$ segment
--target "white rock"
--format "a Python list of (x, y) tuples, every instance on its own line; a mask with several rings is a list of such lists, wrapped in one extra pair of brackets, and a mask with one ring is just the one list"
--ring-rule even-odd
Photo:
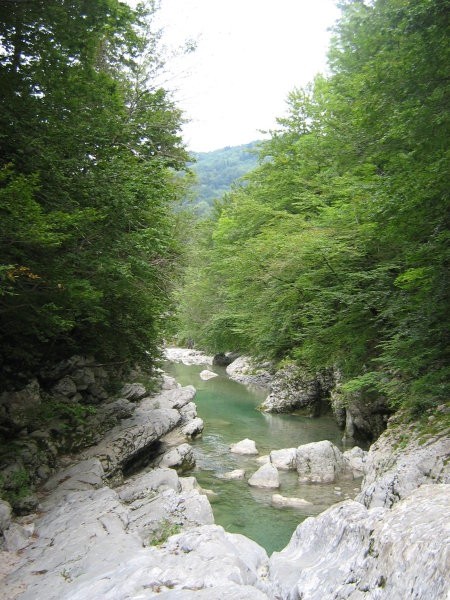
[(249, 486), (264, 488), (277, 488), (280, 486), (278, 470), (270, 463), (266, 463), (259, 468), (252, 476), (248, 481)]
[(174, 362), (180, 362), (186, 365), (212, 365), (213, 361), (213, 357), (206, 355), (200, 351), (184, 348), (171, 347), (167, 347), (164, 351), (167, 360)]
[(227, 375), (233, 380), (248, 385), (255, 385), (263, 387), (268, 387), (272, 379), (271, 375), (265, 367), (254, 364), (251, 358), (247, 356), (241, 356), (226, 367)]
[(243, 469), (235, 469), (235, 470), (221, 474), (219, 477), (222, 479), (229, 480), (243, 480), (245, 477), (245, 470)]
[(256, 447), (255, 441), (254, 441), (247, 438), (240, 441), (230, 446), (230, 452), (243, 455), (257, 455), (258, 451)]
[(27, 546), (30, 542), (32, 531), (28, 528), (21, 525), (17, 523), (11, 523), (9, 527), (3, 532), (5, 543), (5, 547), (7, 551), (14, 552), (21, 550)]
[(204, 421), (200, 418), (196, 417), (181, 428), (181, 432), (188, 438), (194, 438), (201, 434), (204, 428)]
[(199, 375), (202, 380), (208, 380), (210, 379), (218, 376), (218, 374), (213, 372), (209, 370), (202, 370)]
[(270, 462), (277, 468), (281, 470), (296, 470), (296, 448), (286, 448), (288, 449), (272, 450), (270, 453)]
[(256, 459), (256, 463), (261, 464), (261, 465), (270, 462), (270, 456), (268, 455), (264, 455), (257, 458)]
[(330, 508), (316, 518), (307, 518), (297, 529), (287, 547), (279, 553), (275, 552), (270, 559), (270, 576), (276, 586), (274, 597), (316, 600), (332, 600), (337, 599), (360, 600), (364, 598), (380, 600), (415, 598), (423, 600), (440, 600), (445, 598), (450, 586), (450, 572), (445, 560), (450, 534), (450, 506), (448, 500), (449, 486), (442, 484), (423, 487), (413, 492), (409, 498), (401, 501), (390, 510), (375, 508), (368, 510), (360, 503), (348, 500)]
[[(368, 507), (381, 506), (390, 507), (400, 499), (405, 498), (418, 487), (424, 484), (439, 483), (450, 483), (450, 440), (448, 436), (432, 437), (426, 440), (420, 439), (413, 430), (408, 430), (401, 428), (388, 428), (376, 442), (370, 447), (365, 464), (365, 476), (361, 486), (362, 492), (355, 498)], [(407, 440), (406, 446), (399, 444)]]
[(308, 506), (312, 506), (312, 503), (306, 500), (301, 498), (291, 497), (285, 497), (279, 494), (273, 494), (272, 497), (271, 502), (273, 506), (277, 507), (300, 508), (304, 508)]
[(170, 450), (157, 460), (157, 466), (162, 467), (177, 467), (182, 470), (186, 470), (192, 468), (195, 464), (195, 460), (192, 448), (189, 444), (185, 443), (178, 446)]
[(346, 463), (340, 450), (328, 440), (315, 442), (299, 446), (296, 451), (296, 465), (300, 483), (312, 482), (313, 483), (331, 483), (348, 472)]
[(348, 450), (343, 453), (344, 460), (348, 463), (348, 468), (353, 474), (353, 478), (362, 477), (364, 474), (365, 468), (368, 452), (363, 450), (356, 446)]

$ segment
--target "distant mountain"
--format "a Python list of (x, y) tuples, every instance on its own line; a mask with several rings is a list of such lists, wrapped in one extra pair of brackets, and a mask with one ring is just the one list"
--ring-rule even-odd
[(255, 150), (259, 142), (255, 141), (247, 144), (232, 147), (228, 146), (224, 148), (208, 152), (192, 153), (197, 161), (191, 165), (191, 169), (195, 173), (197, 180), (189, 194), (191, 201), (196, 208), (196, 212), (200, 215), (207, 214), (213, 204), (214, 200), (219, 198), (230, 189), (231, 184), (257, 166), (257, 154)]

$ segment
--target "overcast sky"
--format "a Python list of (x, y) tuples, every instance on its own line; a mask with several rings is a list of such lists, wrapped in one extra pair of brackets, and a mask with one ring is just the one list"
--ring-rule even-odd
[(166, 77), (166, 85), (176, 90), (176, 100), (190, 122), (184, 127), (184, 137), (189, 149), (196, 151), (206, 151), (248, 142), (262, 137), (258, 130), (274, 128), (275, 118), (284, 115), (287, 93), (294, 88), (306, 85), (317, 73), (326, 71), (326, 53), (330, 37), (329, 29), (340, 14), (333, 0), (161, 0), (158, 24), (164, 28), (163, 42), (174, 48), (190, 38), (198, 42), (196, 51), (177, 60), (170, 60), (167, 65), (170, 72)]

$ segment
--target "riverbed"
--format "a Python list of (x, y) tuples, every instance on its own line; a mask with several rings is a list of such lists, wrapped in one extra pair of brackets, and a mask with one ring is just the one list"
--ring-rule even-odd
[[(332, 484), (305, 484), (299, 485), (296, 472), (280, 471), (280, 490), (267, 490), (250, 487), (246, 481), (259, 467), (258, 456), (248, 457), (232, 454), (229, 449), (229, 445), (248, 437), (255, 441), (260, 456), (266, 455), (272, 450), (293, 447), (312, 442), (329, 439), (343, 451), (342, 434), (331, 413), (315, 419), (300, 415), (267, 414), (256, 410), (267, 395), (267, 390), (245, 386), (229, 379), (224, 369), (219, 367), (207, 367), (219, 375), (204, 382), (199, 375), (206, 366), (166, 363), (165, 370), (184, 386), (192, 385), (197, 389), (196, 402), (198, 414), (204, 421), (205, 427), (202, 437), (192, 441), (196, 460), (196, 467), (190, 474), (194, 475), (202, 487), (213, 491), (216, 495), (211, 501), (216, 523), (223, 526), (227, 531), (245, 535), (265, 547), (269, 554), (285, 547), (297, 525), (309, 516), (316, 515), (331, 505), (349, 497), (353, 498), (359, 490), (360, 480), (345, 480)], [(312, 503), (302, 509), (276, 508), (270, 504), (273, 493), (304, 499)], [(246, 469), (246, 479), (236, 481), (222, 480), (220, 475), (235, 469)]]

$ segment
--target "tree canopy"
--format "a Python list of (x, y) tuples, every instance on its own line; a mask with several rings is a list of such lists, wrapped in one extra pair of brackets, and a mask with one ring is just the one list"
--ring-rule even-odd
[(236, 349), (278, 361), (293, 360), (312, 372), (337, 366), (342, 373), (346, 390), (375, 391), (386, 396), (393, 407), (409, 406), (414, 413), (448, 398), (448, 288), (449, 266), (448, 192), (449, 86), (449, 2), (440, 0), (347, 0), (341, 3), (342, 15), (337, 25), (329, 55), (330, 77), (318, 76), (308, 88), (292, 90), (288, 98), (288, 113), (261, 149), (259, 166), (246, 177), (247, 183), (227, 194), (209, 222), (200, 224), (195, 257), (182, 294), (181, 335), (212, 351)]
[(36, 372), (43, 364), (78, 353), (95, 355), (101, 361), (126, 365), (153, 360), (158, 354), (165, 322), (172, 305), (173, 270), (179, 253), (171, 204), (180, 196), (174, 172), (184, 168), (187, 158), (180, 136), (181, 115), (166, 91), (154, 84), (160, 60), (157, 50), (158, 33), (152, 31), (153, 2), (134, 10), (118, 0), (4, 0), (0, 1), (0, 247), (0, 366), (3, 384)]

